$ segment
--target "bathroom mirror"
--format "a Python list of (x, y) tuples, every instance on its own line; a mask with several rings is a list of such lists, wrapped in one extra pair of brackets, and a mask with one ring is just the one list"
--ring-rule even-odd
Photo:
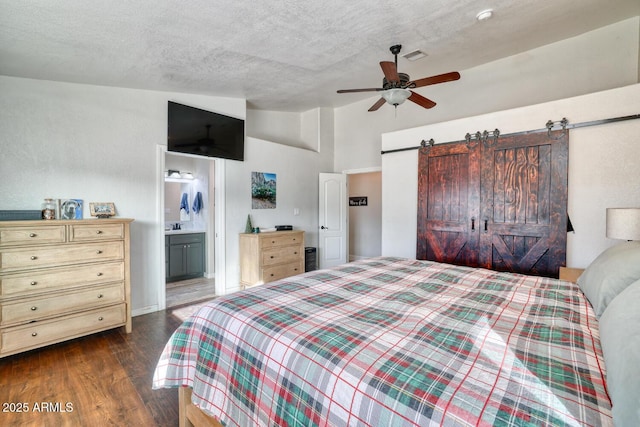
[[(164, 187), (165, 191), (165, 222), (188, 222), (192, 220), (192, 204), (193, 200), (192, 187), (192, 183), (178, 182), (173, 182), (165, 181)], [(188, 213), (183, 209), (181, 213), (181, 206), (184, 198), (186, 198), (186, 205), (188, 208)]]

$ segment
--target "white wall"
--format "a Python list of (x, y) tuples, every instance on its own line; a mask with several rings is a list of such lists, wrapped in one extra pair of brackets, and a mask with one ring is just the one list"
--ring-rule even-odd
[[(317, 246), (318, 236), (318, 173), (331, 170), (333, 160), (330, 140), (323, 143), (330, 146), (317, 152), (253, 138), (247, 138), (245, 149), (245, 162), (226, 161), (226, 197), (227, 203), (226, 220), (227, 224), (226, 249), (233, 261), (227, 263), (227, 292), (232, 292), (239, 289), (239, 234), (245, 231), (247, 215), (251, 215), (251, 220), (254, 227), (272, 228), (276, 225), (291, 225), (296, 229), (305, 230), (305, 246)], [(276, 209), (252, 209), (251, 200), (251, 172), (262, 172), (275, 173), (277, 181)], [(294, 209), (299, 211), (299, 215), (294, 215)]]
[[(395, 112), (390, 105), (385, 105), (376, 112), (371, 113), (366, 110), (379, 98), (375, 97), (335, 109), (336, 154), (334, 170), (339, 171), (380, 166), (381, 134), (398, 130), (435, 123), (590, 93), (637, 83), (640, 75), (639, 63), (640, 57), (640, 17), (635, 17), (576, 37), (545, 46), (467, 70), (461, 70), (461, 80), (418, 89), (417, 92), (434, 100), (438, 105), (432, 109), (426, 110), (410, 102), (400, 105)], [(400, 59), (399, 69), (402, 70), (404, 59)], [(454, 70), (439, 70), (443, 72)], [(426, 76), (411, 76), (417, 78)]]
[[(585, 268), (601, 251), (617, 242), (605, 237), (605, 209), (609, 207), (640, 207), (640, 119), (577, 129), (569, 131), (569, 165), (568, 210), (575, 232), (568, 235), (567, 266)], [(640, 110), (640, 83), (626, 87), (555, 101), (424, 126), (382, 135), (383, 150), (417, 146), (422, 139), (433, 138), (436, 143), (462, 140), (467, 132), (499, 129), (501, 134), (545, 128), (547, 120), (557, 121), (565, 117), (574, 124), (596, 120), (638, 114)], [(415, 257), (417, 209), (417, 150), (382, 155), (382, 254)]]
[[(135, 218), (131, 227), (132, 304), (135, 315), (156, 310), (161, 306), (161, 289), (164, 285), (163, 252), (164, 215), (161, 208), (163, 171), (158, 160), (159, 146), (166, 145), (167, 101), (170, 100), (240, 118), (245, 117), (245, 100), (43, 81), (0, 76), (0, 151), (0, 170), (4, 177), (0, 182), (0, 209), (39, 209), (44, 198), (79, 198), (85, 201), (113, 201), (119, 217)], [(309, 114), (305, 123), (306, 134), (315, 136), (316, 151), (288, 146), (248, 137), (245, 149), (246, 162), (223, 160), (227, 195), (224, 257), (227, 273), (223, 289), (228, 292), (238, 289), (238, 250), (237, 233), (243, 231), (247, 214), (251, 213), (256, 225), (266, 226), (287, 223), (306, 230), (309, 245), (317, 245), (317, 181), (319, 172), (331, 171), (333, 159), (333, 111), (324, 109)], [(253, 170), (278, 173), (278, 208), (269, 212), (250, 210), (250, 174)], [(300, 209), (300, 216), (293, 216), (293, 207)]]
[(317, 151), (320, 151), (320, 141), (323, 137), (319, 134), (321, 123), (325, 122), (325, 116), (333, 117), (333, 113), (331, 109), (323, 108), (317, 108), (301, 113), (257, 110), (247, 110), (247, 128), (246, 132), (247, 136), (268, 141), (274, 141), (280, 144)]
[(370, 172), (366, 173), (348, 174), (349, 197), (367, 196), (367, 206), (349, 206), (349, 260), (354, 260), (381, 255), (381, 236), (382, 202), (381, 172)]
[[(136, 219), (131, 225), (132, 301), (134, 312), (139, 313), (158, 309), (158, 288), (164, 285), (162, 250), (163, 216), (159, 206), (158, 181), (162, 179), (162, 170), (156, 170), (157, 146), (166, 143), (166, 127), (167, 101), (171, 100), (243, 118), (246, 100), (62, 83), (0, 76), (0, 151), (0, 171), (4, 176), (0, 183), (0, 209), (39, 209), (44, 198), (81, 198), (87, 203), (94, 201), (111, 201), (115, 203), (118, 216)], [(85, 208), (84, 217), (90, 216)]]

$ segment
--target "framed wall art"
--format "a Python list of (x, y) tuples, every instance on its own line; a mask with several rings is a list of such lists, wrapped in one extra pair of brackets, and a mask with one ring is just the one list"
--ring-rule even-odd
[(276, 209), (276, 193), (277, 185), (276, 187), (277, 179), (275, 173), (252, 172), (251, 179), (251, 187), (252, 209)]

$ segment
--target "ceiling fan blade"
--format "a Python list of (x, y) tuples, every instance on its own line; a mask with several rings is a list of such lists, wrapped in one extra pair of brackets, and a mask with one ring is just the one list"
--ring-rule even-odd
[(364, 88), (360, 89), (346, 89), (338, 90), (337, 93), (347, 93), (364, 92), (377, 91), (381, 91), (384, 89), (380, 88)]
[(423, 79), (414, 80), (411, 85), (411, 87), (419, 87), (433, 85), (440, 83), (451, 82), (460, 79), (460, 72), (454, 71), (450, 73), (439, 74), (436, 76), (426, 77)]
[(398, 74), (396, 65), (394, 62), (386, 61), (380, 61), (380, 65), (387, 81), (392, 83), (396, 83), (400, 82), (400, 78)]
[(370, 107), (368, 111), (371, 112), (378, 110), (382, 105), (386, 102), (384, 98), (380, 98), (377, 102)]
[(412, 91), (411, 90), (411, 94), (408, 99), (413, 102), (427, 109), (432, 108), (437, 104), (433, 101), (427, 98)]

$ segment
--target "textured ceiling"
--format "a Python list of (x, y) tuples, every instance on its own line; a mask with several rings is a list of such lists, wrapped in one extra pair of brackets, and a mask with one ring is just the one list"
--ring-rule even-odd
[[(0, 0), (0, 74), (21, 77), (101, 85), (247, 98), (249, 108), (288, 111), (303, 111), (320, 106), (335, 107), (373, 96), (373, 94), (336, 94), (337, 89), (381, 86), (382, 73), (378, 64), (380, 60), (393, 60), (389, 46), (402, 43), (403, 54), (419, 48), (429, 55), (413, 63), (399, 57), (399, 70), (408, 73), (415, 79), (454, 70), (458, 71), (570, 37), (640, 14), (640, 0), (368, 0), (281, 0), (273, 1), (221, 0), (147, 0), (125, 1), (36, 0), (30, 1)], [(475, 15), (485, 8), (495, 9), (494, 17), (490, 21), (476, 22)]]

